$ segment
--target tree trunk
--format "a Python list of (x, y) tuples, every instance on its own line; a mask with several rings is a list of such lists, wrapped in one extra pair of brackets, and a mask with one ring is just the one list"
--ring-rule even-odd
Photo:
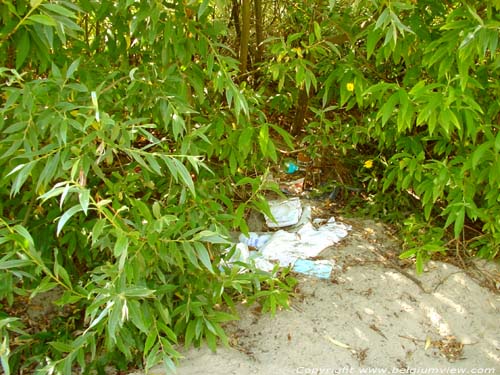
[(256, 40), (257, 49), (254, 61), (258, 63), (262, 61), (263, 51), (263, 44), (262, 46), (263, 38), (263, 27), (262, 4), (262, 0), (255, 0), (254, 3), (255, 22)]
[(309, 96), (305, 85), (299, 90), (295, 114), (292, 126), (289, 132), (294, 136), (298, 135), (304, 126), (304, 122), (308, 107)]
[(244, 74), (248, 69), (248, 63), (247, 65), (248, 58), (250, 30), (250, 0), (242, 0), (242, 26), (240, 42), (240, 72)]

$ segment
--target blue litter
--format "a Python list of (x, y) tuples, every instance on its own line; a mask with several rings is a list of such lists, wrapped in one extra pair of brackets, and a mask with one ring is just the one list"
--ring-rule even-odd
[(331, 274), (333, 266), (331, 262), (326, 260), (317, 260), (297, 259), (293, 267), (293, 271), (315, 277), (324, 279), (328, 279)]

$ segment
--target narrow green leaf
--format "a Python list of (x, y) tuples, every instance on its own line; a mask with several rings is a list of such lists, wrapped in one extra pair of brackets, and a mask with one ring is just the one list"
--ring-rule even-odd
[[(173, 164), (173, 169), (175, 169), (176, 173), (180, 178), (181, 182), (188, 188), (193, 196), (197, 195), (196, 194), (193, 181), (191, 176), (189, 172), (185, 166), (176, 158), (170, 158)], [(172, 170), (168, 164), (167, 165), (173, 175)]]
[(144, 156), (147, 162), (150, 167), (156, 174), (161, 175), (162, 175), (161, 167), (160, 165), (154, 156), (148, 153)]
[(87, 215), (89, 205), (90, 195), (90, 190), (85, 188), (81, 190), (79, 194), (79, 202), (85, 215)]
[(114, 248), (113, 252), (114, 256), (118, 258), (122, 253), (127, 252), (127, 251), (129, 244), (129, 240), (125, 232), (119, 230), (117, 234), (117, 239)]
[(203, 1), (200, 5), (198, 11), (198, 18), (201, 18), (205, 12), (209, 4), (209, 0), (203, 0)]
[(316, 21), (314, 21), (314, 34), (316, 38), (317, 41), (321, 41), (321, 28), (318, 22)]
[(455, 215), (454, 226), (454, 232), (455, 238), (459, 238), (460, 235), (464, 227), (464, 223), (466, 211), (465, 210), (465, 206), (462, 206), (459, 210), (454, 213), (450, 213)]
[(78, 69), (80, 61), (80, 58), (79, 58), (72, 62), (72, 63), (67, 70), (66, 75), (66, 79), (68, 79), (72, 78), (73, 75), (76, 70)]
[(190, 346), (193, 341), (195, 337), (195, 330), (196, 320), (191, 320), (188, 324), (186, 330), (184, 344), (186, 348), (190, 347)]
[(92, 237), (92, 245), (96, 245), (94, 244), (98, 241), (101, 234), (106, 224), (106, 220), (104, 219), (98, 219), (95, 223), (92, 229), (91, 235)]
[(149, 353), (154, 344), (157, 343), (157, 335), (156, 330), (150, 330), (148, 333), (145, 343), (144, 348), (144, 354), (145, 356), (149, 355)]
[(30, 40), (29, 33), (25, 30), (23, 30), (19, 39), (16, 44), (16, 69), (20, 69), (29, 54), (31, 45)]
[(176, 372), (176, 366), (171, 357), (164, 353), (163, 356), (163, 364), (165, 368), (166, 372), (166, 374), (175, 374)]
[(61, 353), (68, 353), (72, 351), (73, 349), (71, 345), (66, 343), (54, 341), (53, 342), (49, 342), (50, 347), (51, 346)]
[(56, 277), (62, 279), (66, 285), (67, 286), (68, 286), (72, 285), (67, 270), (56, 262), (54, 265), (54, 273)]
[(0, 261), (0, 270), (5, 270), (17, 268), (21, 268), (32, 264), (32, 262), (26, 259), (13, 259), (15, 260)]
[(389, 15), (389, 8), (386, 8), (383, 12), (379, 17), (375, 25), (375, 30), (378, 29), (384, 25), (384, 27), (387, 21), (388, 21)]
[(204, 266), (212, 273), (214, 273), (211, 260), (209, 254), (207, 250), (203, 244), (199, 242), (196, 242), (195, 245), (198, 256)]
[(192, 246), (191, 243), (187, 242), (183, 242), (182, 245), (184, 252), (190, 263), (197, 268), (201, 268), (200, 267), (198, 263), (198, 259), (196, 255), (195, 251)]
[(24, 238), (29, 248), (34, 248), (34, 241), (31, 235), (25, 227), (21, 225), (17, 224), (13, 227), (13, 230)]
[(58, 237), (62, 229), (68, 220), (74, 215), (79, 212), (83, 210), (80, 204), (77, 204), (66, 211), (60, 218), (57, 227), (56, 234)]
[(419, 274), (423, 273), (424, 269), (424, 265), (422, 252), (420, 250), (418, 253), (417, 251), (416, 262), (416, 270), (417, 274)]
[(76, 14), (70, 10), (58, 4), (47, 3), (42, 5), (43, 8), (59, 15), (71, 18), (75, 18)]
[(56, 26), (56, 21), (52, 18), (46, 15), (39, 14), (36, 14), (29, 16), (28, 19), (36, 23), (49, 26)]
[(30, 4), (32, 8), (36, 8), (45, 0), (30, 0)]
[(155, 294), (155, 290), (150, 289), (143, 287), (132, 287), (124, 290), (123, 294), (127, 297), (132, 298), (145, 298), (150, 297)]

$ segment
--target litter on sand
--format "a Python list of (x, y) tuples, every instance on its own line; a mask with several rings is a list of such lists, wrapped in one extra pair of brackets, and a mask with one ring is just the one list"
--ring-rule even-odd
[(301, 201), (297, 198), (273, 204), (271, 211), (276, 221), (271, 224), (281, 223), (280, 227), (284, 227), (283, 223), (295, 226), (289, 230), (281, 229), (275, 232), (256, 233), (251, 231), (248, 236), (241, 234), (232, 256), (228, 263), (239, 261), (245, 263), (253, 263), (255, 267), (264, 271), (271, 271), (276, 263), (285, 268), (289, 266), (296, 272), (320, 278), (329, 278), (333, 267), (333, 262), (329, 261), (310, 259), (316, 257), (326, 248), (338, 242), (347, 235), (351, 227), (345, 224), (337, 222), (333, 217), (325, 221), (314, 220), (315, 226), (311, 221), (311, 207), (307, 206), (302, 209)]
[(317, 260), (297, 259), (293, 267), (293, 271), (304, 274), (324, 279), (328, 279), (330, 277), (333, 267), (333, 262), (328, 260)]
[(267, 226), (270, 228), (280, 228), (289, 226), (294, 225), (298, 223), (302, 213), (302, 207), (301, 202), (299, 198), (292, 198), (287, 200), (281, 201), (272, 201), (268, 202), (271, 213), (274, 219), (265, 216)]

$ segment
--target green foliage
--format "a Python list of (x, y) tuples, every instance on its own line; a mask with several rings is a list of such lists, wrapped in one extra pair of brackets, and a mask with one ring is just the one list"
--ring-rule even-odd
[[(278, 189), (266, 182), (266, 170), (279, 160), (279, 150), (295, 143), (283, 125), (306, 96), (309, 111), (301, 139), (313, 157), (332, 156), (370, 196), (369, 210), (402, 223), (406, 244), (402, 257), (415, 258), (418, 271), (433, 254), (445, 251), (450, 244), (463, 244), (471, 252), (487, 258), (497, 257), (500, 246), (500, 107), (498, 100), (500, 9), (498, 2), (475, 3), (422, 1), (312, 1), (269, 6), (263, 22), (273, 23), (264, 45), (266, 56), (256, 71), (240, 76), (233, 34), (225, 1), (154, 2), (144, 1), (24, 1), (0, 3), (0, 165), (1, 169), (0, 236), (0, 333), (0, 361), (6, 374), (36, 369), (39, 373), (71, 373), (71, 369), (100, 372), (110, 362), (123, 369), (133, 363), (148, 368), (162, 361), (169, 370), (175, 366), (178, 345), (228, 343), (222, 323), (235, 318), (234, 304), (241, 299), (261, 303), (264, 311), (275, 312), (286, 305), (294, 282), (285, 269), (263, 274), (248, 265), (224, 266), (231, 253), (230, 230), (249, 231), (244, 217), (248, 209), (268, 210), (264, 192)], [(61, 293), (55, 304), (72, 312), (65, 322), (54, 319), (50, 332), (34, 332), (21, 318), (9, 315), (17, 300), (49, 292)]]
[[(109, 362), (123, 369), (134, 363), (149, 368), (162, 361), (172, 371), (178, 356), (176, 345), (207, 343), (214, 351), (217, 341), (228, 342), (221, 324), (236, 318), (234, 304), (244, 298), (261, 303), (271, 313), (286, 305), (294, 280), (278, 270), (268, 274), (243, 265), (231, 269), (219, 266), (228, 255), (230, 229), (247, 230), (244, 210), (252, 205), (266, 209), (263, 191), (268, 188), (260, 179), (242, 179), (249, 166), (258, 164), (264, 171), (266, 159), (277, 161), (276, 148), (270, 134), (273, 128), (289, 141), (287, 133), (268, 122), (259, 108), (262, 99), (250, 88), (235, 83), (238, 62), (217, 41), (227, 32), (223, 22), (207, 18), (214, 9), (208, 2), (186, 8), (181, 4), (138, 2), (55, 2), (33, 1), (2, 4), (1, 46), (6, 55), (0, 56), (2, 101), (0, 123), (0, 164), (2, 169), (0, 235), (1, 298), (7, 302), (1, 309), (7, 312), (20, 296), (62, 291), (56, 303), (76, 311), (75, 324), (59, 334), (23, 332), (23, 326), (16, 318), (2, 315), (0, 357), (4, 373), (15, 373), (36, 368), (39, 373), (70, 373), (73, 368), (101, 370)], [(236, 189), (248, 188), (249, 195), (239, 204), (234, 198)], [(13, 344), (12, 338), (21, 336), (26, 344)]]
[[(500, 245), (500, 225), (499, 132), (498, 80), (500, 55), (498, 49), (500, 28), (499, 3), (489, 2), (461, 5), (428, 1), (373, 2), (369, 1), (346, 2), (334, 1), (320, 11), (303, 11), (301, 22), (295, 24), (287, 39), (270, 39), (271, 51), (275, 56), (269, 68), (269, 78), (277, 81), (279, 90), (286, 91), (305, 85), (314, 95), (310, 102), (310, 116), (303, 139), (311, 155), (319, 157), (325, 148), (351, 165), (353, 158), (359, 167), (367, 160), (375, 160), (375, 167), (368, 175), (363, 168), (354, 168), (357, 172), (352, 174), (372, 196), (371, 211), (398, 222), (417, 206), (421, 211), (414, 216), (426, 223), (420, 230), (427, 227), (437, 249), (446, 250), (448, 236), (475, 251), (480, 256), (490, 258), (497, 256)], [(412, 239), (414, 225), (407, 223), (407, 246), (415, 250), (419, 264), (435, 251), (428, 248), (425, 235), (417, 244)], [(436, 226), (451, 229), (435, 231)]]

